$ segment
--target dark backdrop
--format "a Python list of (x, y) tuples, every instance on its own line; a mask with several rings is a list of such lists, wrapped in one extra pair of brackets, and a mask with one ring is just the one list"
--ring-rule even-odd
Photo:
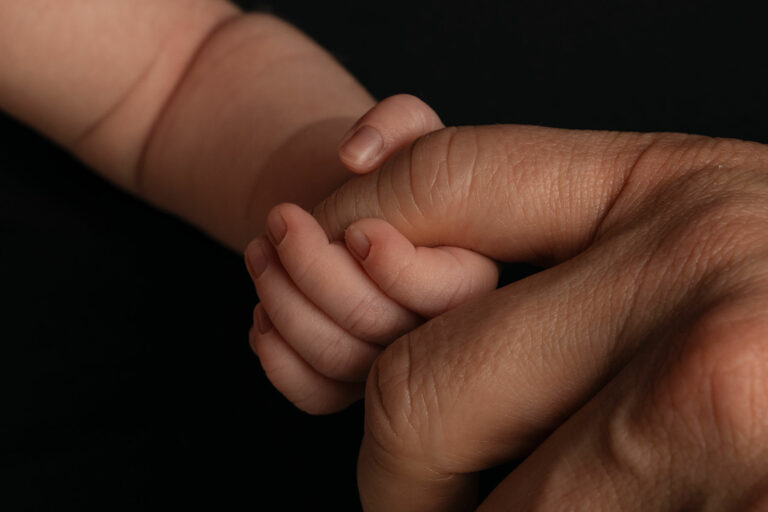
[[(111, 187), (47, 141), (7, 117), (0, 120), (0, 267), (2, 365), (0, 469), (11, 472), (0, 501), (20, 510), (131, 509), (179, 508), (204, 503), (217, 504), (216, 509), (296, 510), (308, 506), (356, 511), (355, 459), (361, 437), (362, 405), (331, 417), (311, 417), (297, 411), (269, 386), (246, 341), (255, 296), (239, 255), (228, 252), (194, 230)], [(720, 3), (660, 1), (494, 1), (458, 2), (278, 1), (241, 4), (270, 11), (291, 20), (332, 51), (378, 98), (403, 91), (417, 94), (433, 105), (447, 124), (527, 123), (576, 128), (686, 131), (767, 142), (764, 37), (758, 13)]]

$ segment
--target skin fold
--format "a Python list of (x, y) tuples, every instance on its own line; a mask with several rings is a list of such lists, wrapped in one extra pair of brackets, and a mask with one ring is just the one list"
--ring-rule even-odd
[(476, 472), (515, 457), (529, 456), (483, 503), (479, 510), (679, 510), (692, 506), (707, 510), (737, 510), (744, 495), (763, 496), (768, 448), (768, 315), (768, 238), (765, 233), (768, 151), (760, 144), (684, 135), (583, 132), (519, 126), (448, 128), (419, 140), (411, 151), (394, 157), (377, 172), (351, 181), (315, 209), (315, 215), (332, 238), (341, 237), (347, 225), (365, 217), (384, 218), (416, 244), (455, 244), (506, 261), (533, 261), (548, 269), (446, 313), (398, 339), (374, 363), (366, 388), (366, 433), (361, 452), (358, 477), (365, 510), (469, 510), (475, 506)]
[(62, 144), (107, 179), (155, 205), (190, 222), (229, 247), (242, 252), (250, 239), (259, 234), (270, 207), (287, 200), (310, 208), (348, 178), (348, 173), (336, 156), (337, 143), (352, 124), (374, 104), (372, 98), (330, 55), (292, 26), (269, 15), (243, 13), (227, 2), (215, 0), (140, 1), (127, 3), (116, 0), (35, 0), (2, 2), (0, 14), (0, 107)]
[[(768, 463), (768, 283), (767, 186), (768, 150), (760, 144), (679, 134), (646, 134), (561, 130), (522, 126), (444, 128), (428, 134), (387, 160), (338, 158), (338, 141), (375, 103), (361, 85), (322, 49), (290, 25), (268, 15), (247, 15), (224, 1), (17, 0), (0, 2), (0, 106), (77, 155), (105, 178), (191, 224), (238, 252), (263, 233), (271, 208), (290, 202), (309, 210), (332, 242), (342, 242), (353, 224), (381, 219), (416, 247), (454, 247), (497, 260), (534, 262), (545, 271), (460, 305), (398, 337), (375, 358), (367, 375), (365, 433), (357, 471), (364, 510), (433, 511), (474, 510), (477, 472), (515, 457), (528, 457), (479, 506), (481, 510), (759, 510), (766, 503)], [(351, 179), (346, 165), (358, 164), (364, 175)]]

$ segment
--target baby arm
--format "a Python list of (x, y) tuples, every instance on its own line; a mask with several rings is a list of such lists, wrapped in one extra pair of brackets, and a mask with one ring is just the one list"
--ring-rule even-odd
[(112, 182), (189, 221), (232, 248), (242, 251), (249, 240), (261, 233), (268, 209), (284, 200), (310, 207), (349, 178), (336, 155), (336, 143), (358, 117), (374, 104), (369, 95), (330, 55), (298, 30), (270, 15), (245, 14), (225, 0), (2, 0), (0, 8), (0, 107), (55, 140)]
[[(495, 263), (482, 255), (456, 247), (416, 247), (389, 224), (379, 219), (365, 219), (354, 224), (346, 231), (345, 243), (329, 242), (326, 234), (311, 215), (294, 205), (284, 204), (272, 209), (267, 220), (269, 239), (254, 240), (246, 252), (246, 260), (261, 300), (254, 313), (255, 330), (251, 334), (251, 343), (271, 381), (294, 404), (307, 412), (322, 413), (338, 411), (362, 396), (365, 380), (373, 361), (387, 344), (429, 319), (495, 288), (498, 276)], [(357, 122), (340, 148), (341, 159), (355, 172), (365, 172), (376, 167), (396, 150), (424, 133), (440, 128), (442, 124), (430, 108), (412, 96), (397, 96), (383, 101)], [(364, 141), (354, 139), (362, 133)]]

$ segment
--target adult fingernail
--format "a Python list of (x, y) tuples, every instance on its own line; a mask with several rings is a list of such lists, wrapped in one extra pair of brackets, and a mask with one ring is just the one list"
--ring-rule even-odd
[(353, 254), (360, 259), (364, 260), (368, 257), (370, 250), (370, 241), (364, 233), (354, 227), (350, 227), (346, 233), (345, 238), (348, 247)]
[(271, 321), (269, 317), (262, 307), (259, 306), (257, 316), (257, 324), (260, 334), (266, 334), (271, 330), (273, 326)]
[(340, 147), (340, 152), (346, 160), (356, 165), (363, 166), (374, 160), (381, 150), (384, 144), (383, 138), (378, 130), (368, 125), (364, 125), (356, 130)]
[(267, 224), (268, 233), (273, 244), (276, 246), (280, 244), (284, 238), (287, 230), (285, 222), (281, 215), (275, 211), (274, 213), (270, 215)]
[(251, 277), (255, 281), (261, 276), (266, 269), (268, 262), (268, 260), (264, 251), (263, 243), (256, 243), (249, 246), (246, 252), (246, 266)]

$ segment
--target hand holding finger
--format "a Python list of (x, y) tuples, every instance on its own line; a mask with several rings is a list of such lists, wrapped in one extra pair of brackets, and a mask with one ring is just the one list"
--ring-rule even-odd
[(261, 305), (278, 332), (307, 363), (323, 376), (344, 382), (361, 382), (365, 380), (369, 369), (380, 348), (355, 337), (331, 319), (298, 289), (282, 266), (272, 245), (266, 239), (258, 239), (249, 244), (246, 254), (257, 292), (263, 301)]
[(695, 143), (696, 137), (670, 135), (575, 131), (526, 126), (502, 125), (492, 126), (449, 128), (432, 133), (417, 140), (409, 152), (398, 153), (375, 172), (352, 179), (312, 210), (332, 240), (342, 240), (345, 229), (353, 222), (365, 218), (383, 218), (417, 246), (451, 245), (470, 249), (498, 260), (549, 263), (561, 261), (586, 247), (597, 233), (620, 192), (628, 185), (639, 190), (652, 185), (654, 178), (651, 174), (666, 154), (668, 147)]
[(437, 114), (425, 103), (417, 97), (406, 94), (399, 94), (385, 99), (378, 103), (361, 118), (355, 124), (342, 139), (339, 148), (339, 158), (348, 169), (359, 174), (365, 174), (375, 169), (396, 152), (419, 137), (444, 127)]
[(432, 318), (495, 289), (498, 281), (498, 267), (494, 261), (474, 252), (456, 247), (416, 247), (388, 223), (379, 219), (364, 219), (351, 225), (345, 233), (346, 244), (371, 278), (390, 297), (403, 306), (427, 318)]
[(702, 508), (725, 509), (761, 502), (768, 473), (768, 354), (763, 343), (768, 335), (767, 222), (765, 171), (768, 166), (768, 149), (753, 144), (668, 134), (649, 135), (563, 132), (558, 130), (498, 127), (495, 147), (507, 147), (502, 158), (481, 140), (492, 133), (474, 131), (468, 148), (465, 136), (454, 131), (431, 158), (426, 145), (372, 175), (354, 180), (316, 212), (330, 234), (339, 237), (348, 225), (366, 216), (386, 219), (410, 239), (427, 245), (458, 244), (507, 260), (525, 259), (560, 264), (438, 317), (396, 341), (376, 361), (366, 388), (366, 430), (358, 472), (365, 510), (467, 510), (473, 507), (475, 472), (517, 456), (533, 453), (490, 497), (482, 510), (576, 507), (586, 509)]

